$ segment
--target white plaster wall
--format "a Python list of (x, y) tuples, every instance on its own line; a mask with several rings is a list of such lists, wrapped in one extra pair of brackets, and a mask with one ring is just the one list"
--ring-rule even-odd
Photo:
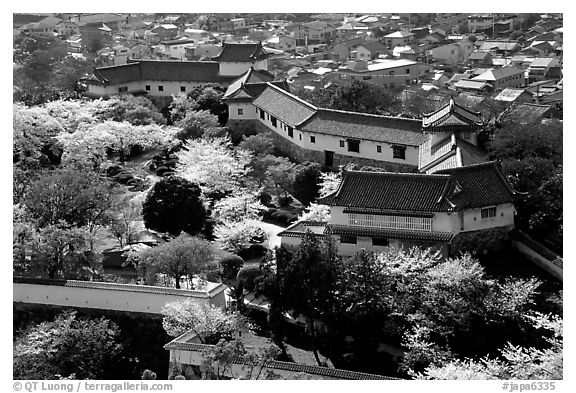
[(484, 229), (506, 226), (514, 224), (514, 214), (515, 210), (513, 204), (509, 203), (496, 206), (496, 217), (485, 219), (481, 219), (481, 209), (472, 209), (464, 211), (464, 229), (462, 232), (479, 230)]
[(203, 297), (201, 293), (194, 296), (184, 294), (182, 295), (131, 291), (123, 291), (112, 289), (90, 288), (48, 285), (13, 283), (13, 301), (17, 302), (91, 308), (160, 314), (166, 303), (192, 298), (201, 303), (224, 307), (225, 303), (223, 287), (220, 292), (214, 293), (211, 300), (206, 293)]
[[(393, 144), (366, 140), (361, 140), (359, 148), (359, 153), (348, 151), (348, 145), (345, 137), (339, 137), (331, 135), (311, 133), (294, 129), (292, 138), (288, 135), (288, 131), (283, 128), (284, 123), (278, 120), (277, 127), (274, 127), (270, 119), (266, 119), (262, 120), (258, 115), (258, 120), (274, 132), (298, 146), (309, 150), (320, 151), (332, 151), (338, 154), (346, 156), (364, 158), (395, 163), (405, 164), (417, 166), (419, 157), (419, 150), (418, 146), (406, 146), (405, 159), (393, 158)], [(315, 143), (311, 142), (310, 136), (315, 136)], [(377, 149), (380, 144), (382, 152), (378, 154)], [(344, 147), (340, 147), (340, 141), (344, 141)]]
[(220, 74), (226, 76), (235, 76), (243, 74), (253, 65), (251, 63), (229, 62), (220, 62), (219, 65)]
[[(255, 108), (251, 103), (247, 102), (228, 102), (229, 112), (229, 119), (236, 120), (243, 120), (256, 119), (258, 115), (256, 112)], [(241, 115), (238, 114), (238, 109), (243, 109), (243, 114)]]

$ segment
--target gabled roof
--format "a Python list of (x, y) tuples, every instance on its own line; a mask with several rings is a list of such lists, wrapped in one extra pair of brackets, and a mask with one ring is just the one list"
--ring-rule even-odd
[(312, 21), (302, 24), (308, 28), (310, 28), (316, 30), (323, 30), (331, 27), (328, 23), (320, 21)]
[(476, 81), (468, 79), (459, 79), (454, 85), (455, 88), (460, 88), (469, 89), (480, 90), (488, 88), (488, 84), (486, 82), (480, 81)]
[(274, 79), (274, 75), (269, 72), (265, 70), (255, 70), (252, 66), (248, 71), (233, 81), (228, 87), (223, 97), (223, 98), (227, 98), (235, 92), (239, 90), (244, 84), (251, 83), (256, 83), (269, 82)]
[(541, 68), (546, 68), (554, 66), (559, 66), (559, 61), (557, 58), (551, 57), (542, 58), (538, 57), (535, 57), (529, 67), (530, 68), (537, 68), (543, 67)]
[(104, 84), (114, 84), (145, 80), (170, 81), (211, 82), (229, 81), (234, 78), (228, 77), (220, 76), (218, 63), (214, 62), (195, 62), (144, 60), (127, 64), (114, 66), (94, 68), (94, 78)]
[(263, 48), (261, 42), (255, 43), (228, 43), (224, 42), (221, 53), (213, 59), (219, 62), (246, 62), (253, 63), (260, 60), (266, 59), (269, 55)]
[[(480, 128), (483, 124), (479, 113), (470, 111), (454, 102), (454, 99), (451, 98), (448, 104), (434, 112), (431, 113), (424, 116), (422, 120), (422, 129), (426, 132), (440, 132), (448, 130), (453, 131), (472, 131)], [(465, 80), (460, 80), (457, 84)]]
[(335, 206), (339, 206), (374, 209), (420, 212), (434, 212), (449, 211), (450, 205), (444, 200), (443, 196), (450, 185), (450, 175), (435, 175), (400, 173), (382, 172), (351, 171), (343, 171), (343, 178), (337, 191), (329, 196), (320, 199), (319, 203)]
[(474, 52), (470, 54), (469, 59), (470, 60), (483, 60), (487, 57), (492, 57), (490, 53), (486, 52)]
[(367, 42), (359, 45), (358, 47), (362, 47), (366, 49), (371, 52), (377, 52), (384, 53), (387, 51), (387, 47), (380, 42), (378, 41), (374, 41), (372, 42)]
[(267, 112), (287, 124), (294, 127), (302, 123), (311, 117), (316, 112), (317, 108), (311, 104), (288, 92), (270, 83), (267, 83), (267, 88), (253, 101), (253, 105)]
[(494, 81), (502, 79), (513, 75), (524, 74), (523, 70), (508, 66), (502, 67), (489, 70), (480, 75), (477, 76), (471, 79), (473, 80), (480, 81)]
[(494, 99), (499, 101), (512, 102), (516, 100), (518, 98), (524, 93), (528, 94), (531, 96), (530, 92), (529, 94), (525, 89), (506, 88), (500, 92)]
[(353, 48), (354, 48), (366, 42), (367, 41), (363, 38), (354, 38), (352, 39), (336, 43), (335, 46), (342, 45), (343, 45), (350, 49)]
[(492, 161), (484, 163), (439, 171), (433, 174), (416, 174), (381, 172), (351, 171), (343, 171), (343, 179), (337, 191), (318, 201), (321, 203), (336, 206), (341, 206), (365, 209), (390, 210), (428, 213), (449, 211), (490, 206), (513, 202), (514, 192), (503, 173), (499, 163)]
[(487, 41), (480, 46), (479, 50), (482, 51), (488, 51), (492, 49), (496, 49), (502, 51), (512, 51), (517, 49), (521, 46), (516, 42), (494, 41)]
[(126, 16), (108, 13), (98, 13), (100, 14), (81, 15), (77, 17), (71, 18), (76, 21), (76, 23), (80, 25), (84, 24), (99, 23), (112, 23), (126, 20)]
[(397, 31), (384, 36), (386, 38), (402, 38), (412, 36), (414, 36), (414, 34), (408, 31), (400, 30), (402, 31)]
[(321, 134), (338, 136), (344, 138), (350, 138), (395, 144), (414, 146), (418, 146), (427, 139), (420, 129), (420, 121), (415, 119), (407, 119), (376, 115), (320, 108), (305, 122), (298, 127), (303, 131)]
[(552, 109), (550, 105), (544, 105), (528, 103), (517, 103), (501, 114), (498, 120), (501, 121), (508, 121), (523, 124), (530, 124), (538, 121), (545, 117), (548, 113)]
[(497, 205), (507, 203), (513, 203), (514, 199), (514, 191), (510, 185), (503, 172), (500, 163), (493, 161), (489, 161), (484, 163), (439, 171), (435, 174), (449, 174), (460, 186), (463, 190), (455, 195), (449, 196), (451, 202), (460, 208), (476, 208)]

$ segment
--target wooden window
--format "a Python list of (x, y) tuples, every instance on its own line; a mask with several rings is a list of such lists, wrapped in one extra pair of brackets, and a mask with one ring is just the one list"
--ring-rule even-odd
[(349, 139), (347, 140), (348, 144), (348, 151), (350, 152), (354, 152), (359, 153), (359, 150), (360, 140), (353, 139)]
[(293, 128), (289, 126), (288, 129), (288, 135), (289, 137), (293, 137)]
[(377, 145), (377, 153), (381, 153), (382, 152), (382, 148), (381, 145)]
[(145, 85), (145, 89), (146, 91), (150, 91), (151, 90), (151, 86), (149, 85)]
[(357, 244), (357, 238), (356, 236), (342, 235), (340, 237), (340, 243), (349, 244)]
[(372, 79), (372, 76), (363, 76), (363, 80), (368, 80)]
[(122, 87), (119, 87), (118, 89), (119, 93), (126, 92), (128, 91), (128, 87), (126, 86)]
[(158, 86), (158, 91), (163, 91), (163, 86), (161, 85)]
[(310, 141), (311, 143), (315, 143), (316, 142), (315, 137), (316, 136), (310, 136)]
[(339, 142), (340, 147), (343, 147), (341, 148), (345, 147), (345, 141), (341, 140)]
[(260, 117), (263, 121), (265, 118), (265, 112), (262, 110), (260, 110)]
[(180, 90), (181, 92), (185, 92), (186, 91), (186, 87), (184, 86), (180, 86)]
[(277, 127), (277, 119), (273, 116), (271, 116), (271, 122), (274, 127)]
[(243, 109), (237, 109), (238, 116), (239, 115), (243, 115)]
[(394, 146), (392, 147), (393, 151), (393, 158), (401, 159), (405, 159), (405, 156), (406, 146)]
[(356, 213), (350, 213), (348, 216), (348, 225), (353, 226), (389, 229), (401, 229), (406, 230), (432, 232), (432, 218), (428, 217), (418, 217), (398, 216), (380, 215)]
[(299, 140), (302, 140), (302, 134), (299, 134)]
[(489, 208), (485, 208), (481, 209), (481, 219), (485, 219), (492, 218), (496, 216), (496, 207), (487, 207)]

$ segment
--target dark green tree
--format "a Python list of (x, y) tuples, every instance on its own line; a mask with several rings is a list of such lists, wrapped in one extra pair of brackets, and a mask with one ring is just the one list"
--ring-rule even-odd
[(315, 201), (319, 194), (321, 178), (321, 168), (320, 164), (311, 162), (306, 162), (297, 166), (294, 175), (293, 194), (303, 205), (308, 206), (311, 202)]
[(157, 182), (149, 192), (143, 204), (142, 214), (146, 227), (161, 232), (166, 232), (172, 235), (177, 236), (182, 231), (192, 234), (199, 233), (203, 228), (207, 215), (206, 211), (200, 198), (201, 192), (199, 186), (180, 177), (174, 176), (170, 176)]

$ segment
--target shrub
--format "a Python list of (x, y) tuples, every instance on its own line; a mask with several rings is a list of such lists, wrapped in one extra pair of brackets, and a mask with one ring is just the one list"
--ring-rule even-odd
[(272, 200), (272, 198), (271, 194), (265, 191), (262, 191), (258, 196), (258, 200), (264, 205), (269, 207)]
[(126, 173), (122, 173), (116, 176), (116, 181), (120, 183), (121, 184), (127, 184), (129, 180), (133, 179), (135, 177), (130, 174)]
[(246, 259), (259, 258), (264, 256), (267, 254), (268, 250), (267, 248), (260, 244), (253, 244), (246, 248), (239, 251), (238, 250), (238, 255), (243, 258)]
[(167, 166), (161, 166), (156, 169), (156, 174), (159, 176), (163, 176), (164, 173), (170, 171), (171, 171), (171, 169), (166, 167)]
[(178, 159), (169, 159), (163, 162), (163, 166), (170, 168), (174, 168), (176, 165), (178, 161)]
[(240, 269), (236, 277), (240, 286), (240, 283), (242, 283), (243, 288), (249, 292), (254, 290), (254, 283), (256, 279), (263, 274), (259, 265), (252, 265), (248, 266), (245, 266)]
[(106, 169), (106, 172), (107, 176), (112, 177), (122, 172), (122, 168), (121, 167), (116, 165), (112, 165)]
[(133, 178), (126, 182), (126, 184), (129, 186), (135, 186), (140, 185), (143, 181), (141, 179), (137, 178)]
[(232, 279), (236, 277), (240, 269), (244, 264), (244, 260), (240, 256), (232, 254), (221, 259), (219, 263), (222, 269), (222, 275), (228, 279)]
[(170, 170), (165, 172), (160, 176), (165, 177), (167, 177), (172, 176), (176, 174), (176, 172), (172, 171), (171, 172)]
[(280, 210), (278, 210), (273, 213), (272, 212), (271, 219), (272, 221), (281, 225), (287, 226), (296, 221), (298, 217), (296, 215), (286, 211)]
[(280, 207), (288, 207), (290, 204), (292, 200), (293, 199), (289, 196), (285, 197), (284, 196), (280, 196), (278, 199), (278, 204), (279, 202)]

